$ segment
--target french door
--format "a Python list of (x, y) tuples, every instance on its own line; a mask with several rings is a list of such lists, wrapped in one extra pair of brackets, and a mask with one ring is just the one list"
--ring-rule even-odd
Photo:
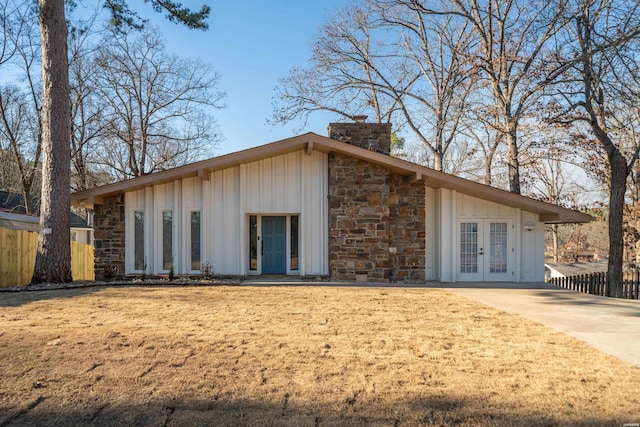
[(514, 251), (512, 242), (513, 236), (511, 235), (513, 231), (510, 220), (480, 219), (460, 221), (458, 230), (459, 244), (458, 275), (459, 281), (509, 281), (514, 280), (513, 273), (513, 267)]

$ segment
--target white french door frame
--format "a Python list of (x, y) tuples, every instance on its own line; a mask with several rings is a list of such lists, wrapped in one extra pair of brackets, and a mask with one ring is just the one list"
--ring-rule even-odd
[(513, 281), (515, 277), (515, 230), (513, 220), (509, 218), (466, 218), (457, 220), (456, 235), (456, 259), (455, 264), (457, 281)]

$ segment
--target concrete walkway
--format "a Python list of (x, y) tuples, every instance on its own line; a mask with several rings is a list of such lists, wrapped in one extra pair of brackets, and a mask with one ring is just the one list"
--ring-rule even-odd
[(446, 290), (507, 312), (517, 314), (579, 339), (598, 349), (634, 365), (640, 368), (640, 300), (626, 300), (595, 296), (576, 292), (543, 283), (454, 283), (432, 283), (428, 287)]

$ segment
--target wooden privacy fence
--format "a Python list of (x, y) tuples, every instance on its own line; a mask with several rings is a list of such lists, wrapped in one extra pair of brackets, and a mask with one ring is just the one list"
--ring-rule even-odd
[[(33, 272), (37, 248), (38, 237), (37, 233), (19, 230), (0, 228), (0, 287), (8, 287), (25, 285), (30, 282)], [(72, 241), (71, 250), (72, 276), (74, 280), (94, 280), (94, 251), (93, 246)]]
[[(594, 273), (565, 277), (550, 278), (549, 282), (555, 285), (568, 289), (593, 295), (606, 296), (608, 282), (606, 273)], [(640, 272), (637, 270), (623, 272), (623, 298), (630, 299), (639, 299), (640, 289)]]

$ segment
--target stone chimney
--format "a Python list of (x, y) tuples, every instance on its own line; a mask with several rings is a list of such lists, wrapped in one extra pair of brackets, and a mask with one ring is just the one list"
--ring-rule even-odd
[(367, 116), (353, 116), (354, 123), (330, 123), (328, 126), (328, 132), (329, 138), (337, 140), (363, 148), (385, 154), (390, 156), (391, 140), (391, 123), (366, 123)]

